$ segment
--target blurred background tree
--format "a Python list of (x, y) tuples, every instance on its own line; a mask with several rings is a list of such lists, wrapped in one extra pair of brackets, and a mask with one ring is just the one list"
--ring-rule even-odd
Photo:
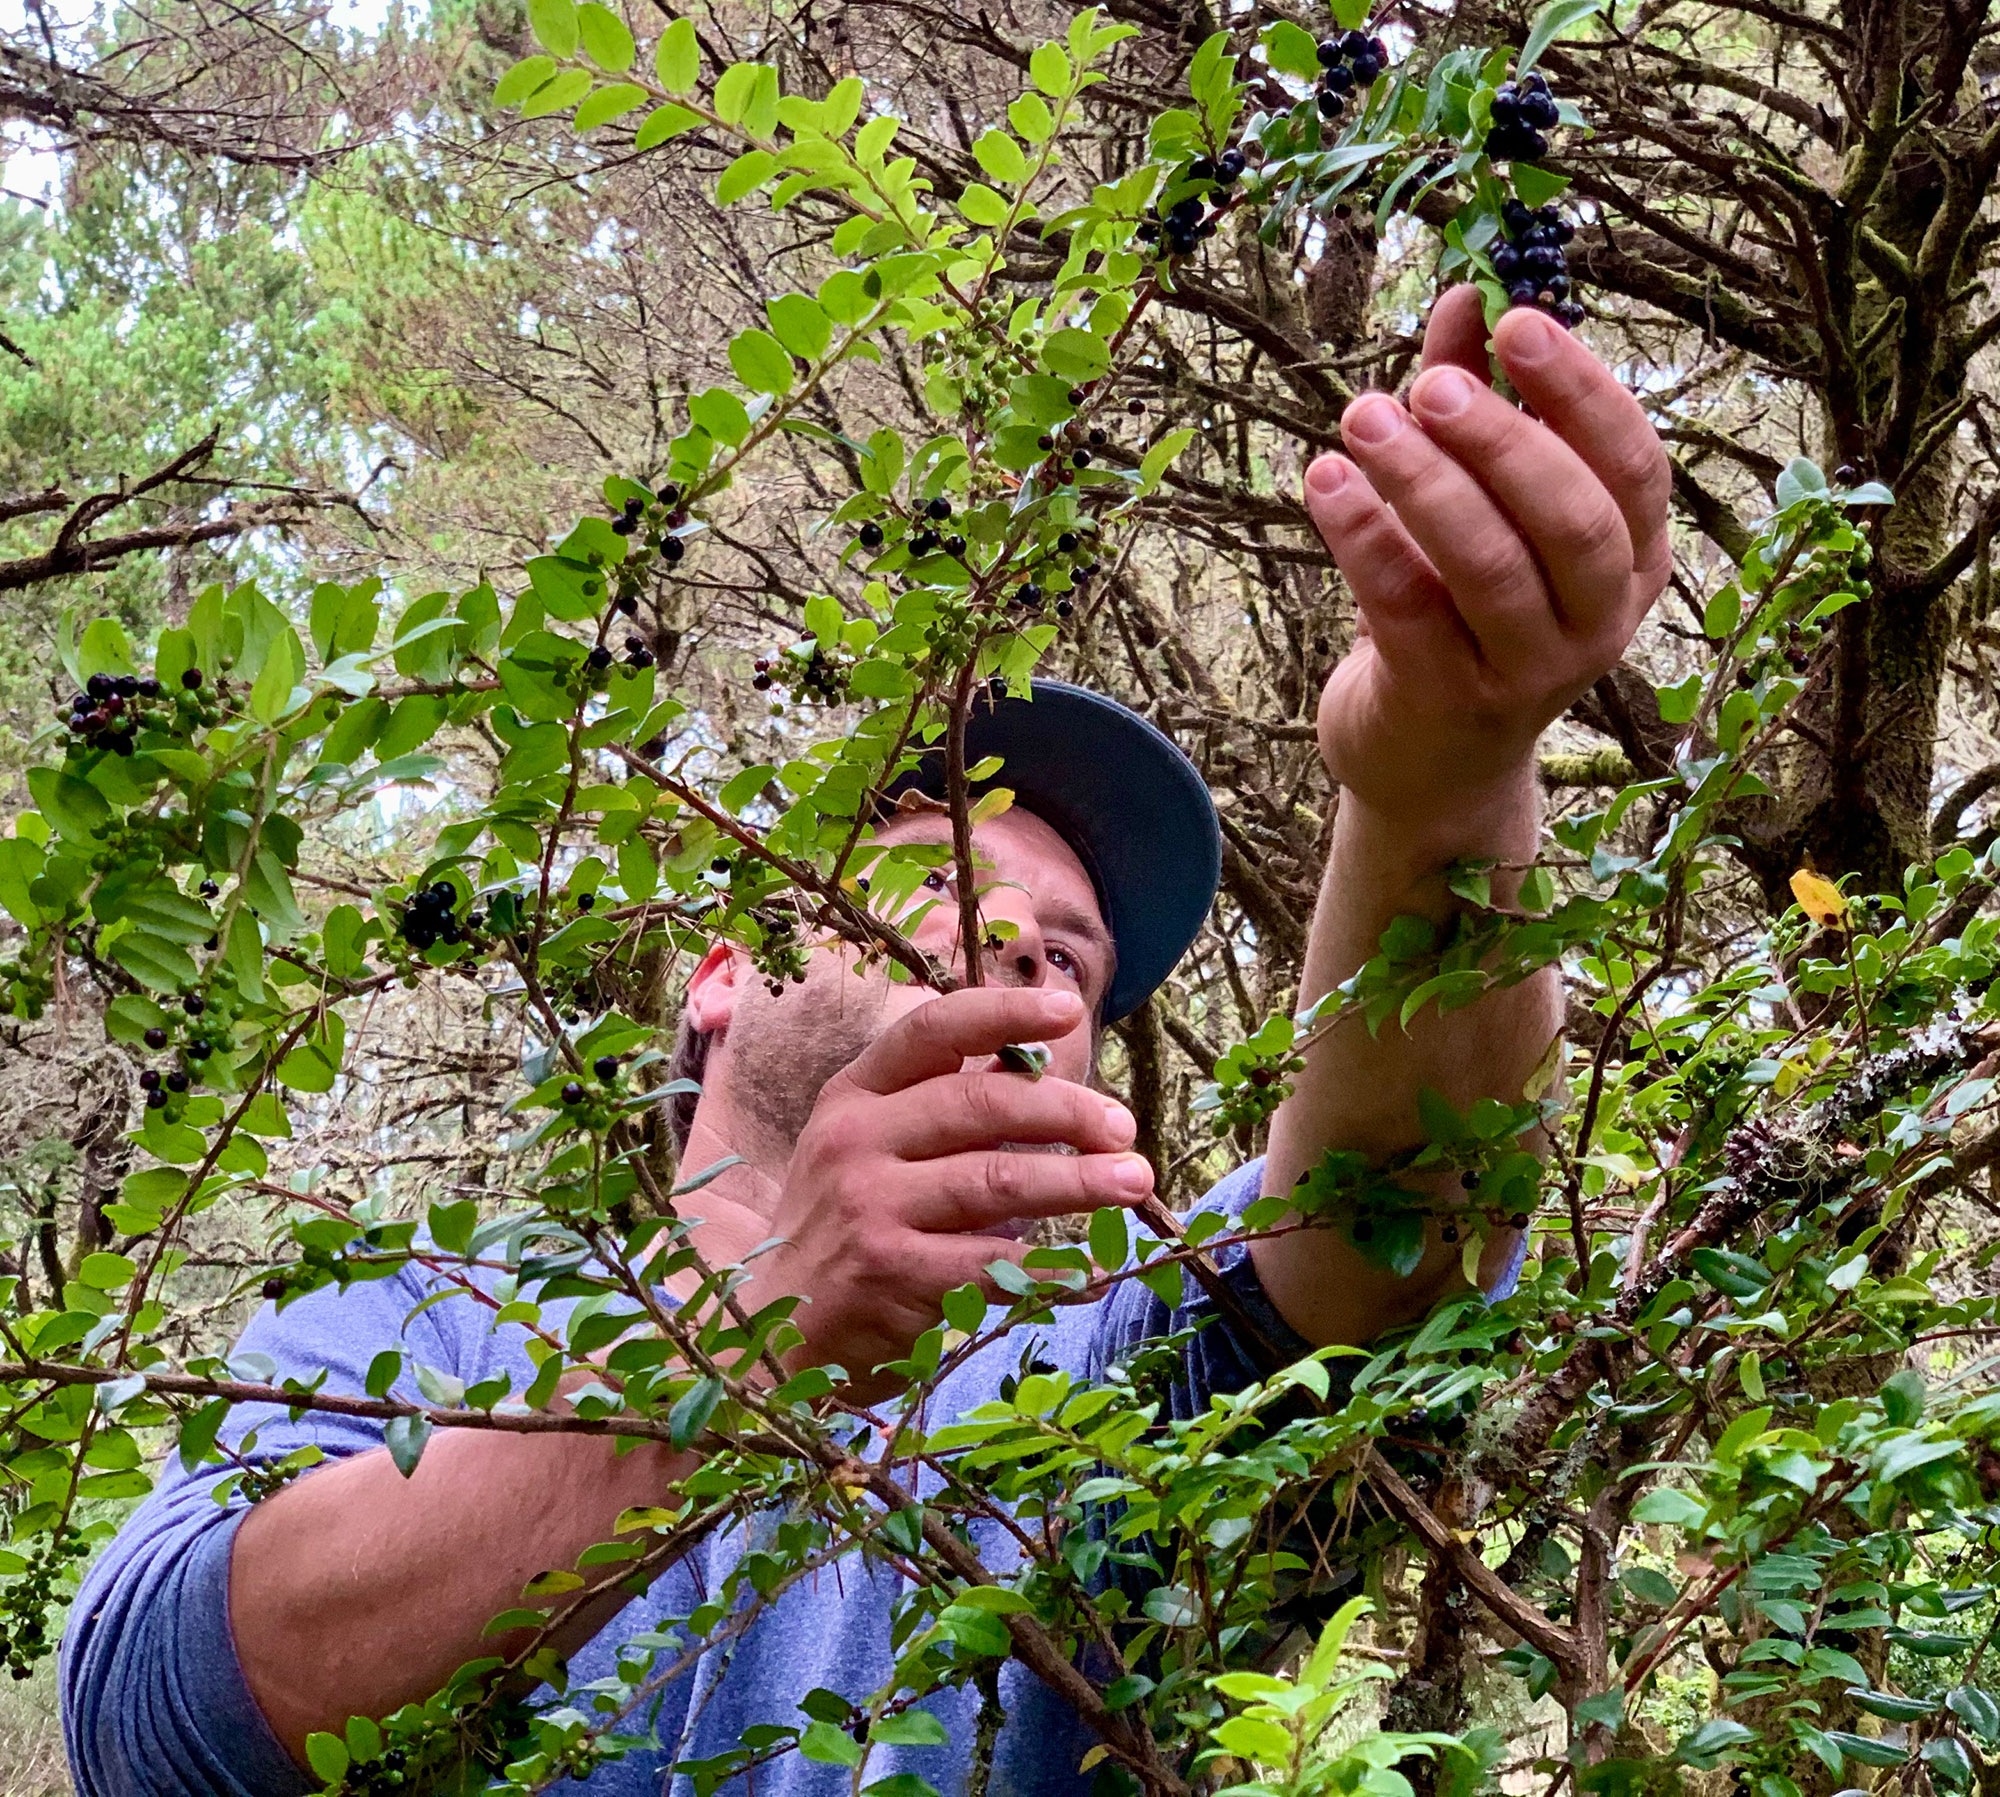
[[(655, 477), (692, 393), (728, 376), (729, 337), (832, 265), (833, 203), (718, 208), (712, 191), (735, 150), (697, 129), (656, 150), (493, 105), (493, 81), (534, 46), (515, 0), (341, 16), (322, 5), (171, 0), (69, 15), (37, 0), (0, 30), (0, 118), (20, 169), (56, 172), (48, 195), (0, 202), (0, 702), (11, 776), (51, 732), (65, 611), (171, 621), (215, 574), (384, 579), (407, 594), (518, 575), (616, 475)], [(1992, 843), (2000, 785), (1993, 707), (1992, 541), (2000, 513), (1994, 430), (2000, 63), (1985, 0), (1577, 0), (1541, 65), (1579, 116), (1545, 166), (1570, 184), (1586, 339), (1629, 378), (1672, 449), (1683, 529), (1673, 589), (1628, 662), (1580, 703), (1543, 762), (1553, 809), (1580, 808), (1667, 768), (1689, 725), (1655, 697), (1731, 636), (1728, 574), (1798, 449), (1896, 494), (1867, 597), (1792, 644), (1810, 696), (1789, 721), (1771, 792), (1737, 809), (1736, 877), (1704, 891), (1679, 952), (1713, 967), (1777, 907), (1802, 863), (1875, 889), (1954, 841)], [(1154, 502), (1160, 525), (1065, 631), (1049, 670), (1110, 691), (1161, 723), (1202, 767), (1225, 819), (1224, 889), (1207, 934), (1169, 987), (1117, 1031), (1111, 1069), (1175, 1198), (1198, 1191), (1224, 1155), (1186, 1105), (1226, 1044), (1289, 999), (1335, 805), (1311, 741), (1319, 682), (1352, 637), (1353, 609), (1299, 505), (1299, 477), (1354, 392), (1408, 381), (1456, 204), (1419, 164), (1391, 192), (1374, 176), (1263, 233), (1226, 223), (1149, 315), (1127, 449), (1187, 425), (1198, 434)], [(1070, 17), (1058, 0), (967, 8), (915, 0), (719, 0), (644, 8), (640, 34), (687, 15), (712, 66), (755, 56), (808, 95), (858, 73), (942, 200), (982, 177), (973, 145), (1021, 86), (1030, 51)], [(836, 584), (825, 445), (792, 440), (754, 494), (722, 500), (698, 575), (656, 596), (639, 627), (697, 711), (717, 770), (782, 760), (790, 723), (751, 698), (748, 661), (799, 635), (805, 597)], [(519, 1045), (472, 1007), (426, 993), (306, 1154), (423, 1194), (502, 1180), (489, 1150)], [(128, 1083), (102, 1066), (95, 1028), (68, 1009), (0, 1030), (17, 1105), (2, 1117), (10, 1265), (55, 1282), (91, 1247)], [(1304, 0), (1115, 0), (1110, 14), (1137, 27), (1063, 146), (1076, 197), (1134, 165), (1208, 34), (1224, 29), (1251, 70), (1275, 22), (1321, 34), (1327, 14)], [(501, 747), (481, 726), (455, 735), (426, 795), (392, 794), (367, 830), (329, 842), (320, 878), (369, 885), (403, 872), (411, 807), (443, 815), (485, 789)], [(924, 415), (928, 371), (890, 343), (818, 398), (818, 422), (849, 439)], [(1458, 45), (1525, 40), (1529, 7), (1393, 0), (1374, 24), (1423, 64)], [(1036, 228), (1008, 242), (1005, 281), (1044, 294), (1063, 251)], [(215, 1222), (217, 1302), (242, 1260), (240, 1218)], [(1572, 1021), (1589, 1044), (1600, 990), (1576, 974)], [(663, 978), (648, 1002), (670, 1022), (675, 989)]]

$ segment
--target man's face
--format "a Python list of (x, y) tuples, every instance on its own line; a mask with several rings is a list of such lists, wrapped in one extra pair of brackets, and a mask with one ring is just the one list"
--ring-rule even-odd
[[(893, 981), (880, 961), (864, 968), (851, 945), (836, 943), (811, 952), (806, 979), (773, 998), (740, 952), (725, 970), (706, 963), (689, 995), (699, 1026), (724, 1032), (710, 1061), (709, 1090), (727, 1083), (735, 1125), (759, 1133), (764, 1152), (790, 1151), (824, 1084), (891, 1022), (937, 995), (906, 981)], [(1013, 925), (986, 953), (982, 973), (987, 984), (1069, 986), (1095, 1015), (1115, 971), (1114, 949), (1090, 878), (1074, 851), (1048, 823), (1017, 806), (974, 828), (982, 923)], [(948, 864), (932, 871), (902, 915), (928, 902), (925, 914), (902, 927), (916, 944), (964, 977), (956, 871)], [(1086, 1026), (1049, 1043), (1052, 1074), (1083, 1084), (1093, 1073), (1093, 1032)], [(877, 843), (950, 843), (950, 821), (938, 813), (900, 814), (878, 830)]]

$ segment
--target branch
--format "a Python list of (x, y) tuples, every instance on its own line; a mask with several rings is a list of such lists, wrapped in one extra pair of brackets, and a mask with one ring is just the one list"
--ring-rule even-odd
[(1370, 1446), (1362, 1470), (1391, 1514), (1433, 1553), (1447, 1561), (1462, 1583), (1500, 1620), (1568, 1673), (1582, 1665), (1583, 1649), (1575, 1634), (1556, 1623), (1502, 1580), (1482, 1559), (1475, 1544), (1448, 1527)]

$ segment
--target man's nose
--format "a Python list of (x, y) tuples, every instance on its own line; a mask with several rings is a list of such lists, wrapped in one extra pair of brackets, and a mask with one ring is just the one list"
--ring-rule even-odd
[(1013, 887), (997, 886), (982, 896), (983, 969), (995, 984), (1032, 988), (1045, 982), (1048, 972), (1044, 941), (1027, 896)]

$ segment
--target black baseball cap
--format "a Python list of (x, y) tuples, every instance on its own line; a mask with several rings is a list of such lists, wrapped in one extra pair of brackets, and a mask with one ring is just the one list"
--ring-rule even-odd
[[(1131, 1014), (1166, 978), (1202, 927), (1219, 886), (1221, 859), (1220, 826), (1210, 792), (1186, 754), (1151, 722), (1102, 694), (1061, 682), (1037, 678), (1025, 700), (990, 686), (976, 701), (965, 730), (968, 766), (999, 755), (1000, 770), (972, 786), (973, 797), (998, 787), (1063, 835), (1090, 875), (1118, 955), (1116, 971), (1103, 1008), (1106, 1023)], [(919, 766), (892, 781), (884, 791), (885, 806), (910, 789), (942, 799), (946, 786), (942, 743), (925, 750)]]

